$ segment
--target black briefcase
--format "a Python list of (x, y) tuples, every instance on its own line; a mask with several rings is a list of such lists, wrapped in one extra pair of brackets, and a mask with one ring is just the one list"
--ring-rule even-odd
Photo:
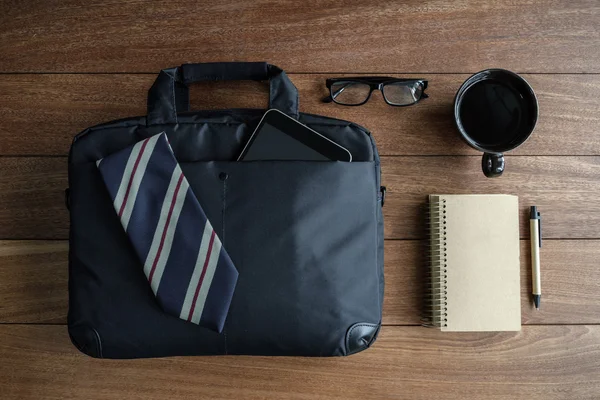
[[(81, 351), (93, 357), (120, 358), (223, 354), (329, 356), (348, 355), (366, 349), (374, 342), (381, 325), (383, 294), (383, 243), (382, 192), (380, 188), (380, 161), (373, 138), (367, 130), (351, 122), (321, 116), (298, 113), (298, 91), (282, 70), (266, 63), (213, 63), (185, 65), (161, 71), (148, 94), (148, 115), (110, 122), (86, 129), (75, 137), (69, 156), (69, 189), (67, 199), (70, 211), (69, 298), (68, 328), (72, 341)], [(95, 162), (132, 144), (164, 131), (187, 180), (239, 273), (238, 280), (222, 333), (199, 326), (165, 313), (157, 302), (142, 269), (142, 265), (122, 227)], [(264, 113), (264, 109), (238, 109), (190, 112), (188, 84), (203, 80), (270, 80), (269, 108), (278, 109), (346, 148), (352, 153), (353, 162), (283, 161), (235, 161)], [(224, 190), (223, 173), (228, 177)]]

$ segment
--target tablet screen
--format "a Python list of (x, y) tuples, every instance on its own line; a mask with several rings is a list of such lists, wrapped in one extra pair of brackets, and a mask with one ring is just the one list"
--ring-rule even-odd
[(331, 160), (310, 147), (291, 137), (270, 124), (265, 123), (260, 130), (256, 133), (253, 141), (250, 145), (243, 157), (243, 161), (260, 160), (294, 160), (317, 161), (326, 161)]

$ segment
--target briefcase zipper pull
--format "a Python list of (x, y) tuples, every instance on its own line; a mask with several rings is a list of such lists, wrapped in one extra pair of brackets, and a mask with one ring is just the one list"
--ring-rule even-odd
[(68, 211), (69, 209), (70, 211), (70, 190), (71, 189), (67, 188), (65, 190), (65, 205)]
[(380, 192), (378, 197), (381, 202), (381, 208), (384, 205), (387, 191), (387, 188), (384, 186), (380, 186)]

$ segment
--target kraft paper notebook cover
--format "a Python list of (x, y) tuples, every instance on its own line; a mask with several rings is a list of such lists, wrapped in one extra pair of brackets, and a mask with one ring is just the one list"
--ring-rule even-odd
[(437, 327), (444, 331), (517, 331), (521, 329), (520, 297), (520, 275), (518, 197), (506, 195), (430, 195), (429, 200), (429, 268), (430, 276), (429, 289), (425, 307), (424, 325)]

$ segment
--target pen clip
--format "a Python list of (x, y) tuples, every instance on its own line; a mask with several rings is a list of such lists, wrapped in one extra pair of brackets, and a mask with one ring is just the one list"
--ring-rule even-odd
[(539, 244), (539, 248), (543, 247), (542, 246), (542, 240), (541, 223), (541, 215), (538, 211), (538, 230)]

